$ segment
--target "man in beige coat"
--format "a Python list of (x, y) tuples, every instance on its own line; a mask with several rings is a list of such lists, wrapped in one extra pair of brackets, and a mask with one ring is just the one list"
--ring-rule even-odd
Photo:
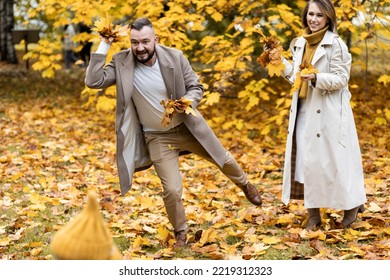
[[(223, 147), (200, 113), (196, 109), (203, 95), (203, 87), (199, 82), (198, 77), (181, 51), (158, 44), (158, 39), (151, 23), (147, 18), (139, 18), (130, 26), (131, 49), (122, 51), (113, 56), (112, 62), (105, 66), (106, 54), (112, 40), (103, 38), (96, 53), (92, 53), (90, 63), (87, 69), (85, 83), (89, 88), (105, 88), (116, 84), (117, 94), (116, 119), (117, 149), (117, 162), (122, 196), (131, 188), (133, 172), (148, 168), (153, 164), (162, 183), (163, 189), (163, 198), (169, 221), (173, 226), (176, 238), (175, 249), (186, 245), (188, 228), (186, 222), (186, 217), (182, 201), (182, 180), (179, 170), (179, 155), (185, 153), (192, 152), (213, 163), (243, 191), (249, 201), (257, 206), (262, 204), (260, 195), (254, 186), (249, 183), (246, 175), (229, 152)], [(177, 113), (168, 127), (164, 127), (161, 123), (164, 109), (160, 102), (165, 99), (178, 100), (183, 97), (192, 101), (191, 107), (195, 110), (196, 115), (181, 113)]]

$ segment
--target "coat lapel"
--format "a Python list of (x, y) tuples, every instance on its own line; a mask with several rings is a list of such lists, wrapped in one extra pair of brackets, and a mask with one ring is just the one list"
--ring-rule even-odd
[(326, 51), (325, 46), (328, 45), (332, 45), (333, 41), (334, 36), (335, 37), (334, 33), (333, 33), (328, 30), (325, 34), (324, 37), (317, 48), (312, 60), (312, 65), (315, 65), (318, 60), (323, 56), (326, 55)]
[[(315, 65), (318, 60), (323, 56), (326, 55), (326, 51), (325, 46), (328, 45), (332, 45), (334, 37), (336, 36), (335, 34), (327, 30), (324, 36), (324, 37), (316, 50), (312, 60), (312, 65)], [(306, 41), (303, 37), (300, 37), (294, 46), (295, 47), (297, 52), (296, 57), (294, 68), (297, 71), (299, 71), (299, 65), (301, 64), (304, 52)]]
[(164, 50), (157, 45), (156, 48), (157, 56), (161, 71), (169, 97), (175, 100), (177, 99), (176, 93), (175, 90), (175, 81), (174, 68), (169, 60), (166, 56)]
[(134, 69), (135, 65), (133, 56), (131, 51), (130, 49), (127, 56), (122, 62), (122, 64), (119, 70), (120, 74), (120, 81), (122, 82), (123, 88), (122, 87), (123, 100), (125, 100), (125, 105), (129, 104), (131, 96), (133, 91)]
[(297, 49), (295, 49), (296, 53), (296, 57), (294, 63), (294, 72), (296, 73), (301, 70), (300, 69), (299, 66), (301, 65), (304, 52), (306, 41), (303, 37), (300, 37), (297, 41), (294, 47)]

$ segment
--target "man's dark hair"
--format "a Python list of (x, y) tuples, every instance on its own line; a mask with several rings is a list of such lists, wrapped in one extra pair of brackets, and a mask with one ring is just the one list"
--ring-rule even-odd
[(134, 29), (140, 31), (143, 27), (147, 26), (153, 29), (153, 26), (150, 20), (149, 19), (144, 17), (145, 18), (139, 18), (134, 21), (130, 26), (130, 29)]

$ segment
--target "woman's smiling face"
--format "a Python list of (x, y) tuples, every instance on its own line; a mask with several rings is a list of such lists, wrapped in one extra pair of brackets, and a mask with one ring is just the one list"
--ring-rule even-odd
[(306, 18), (308, 26), (312, 33), (316, 32), (322, 29), (326, 26), (327, 21), (327, 17), (319, 8), (317, 4), (313, 3), (310, 3)]

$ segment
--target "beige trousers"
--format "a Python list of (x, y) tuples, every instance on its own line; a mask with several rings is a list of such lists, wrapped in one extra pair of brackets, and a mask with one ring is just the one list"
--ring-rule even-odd
[[(174, 229), (175, 233), (187, 231), (186, 216), (182, 200), (183, 187), (182, 184), (182, 177), (179, 170), (179, 153), (182, 151), (189, 151), (213, 163), (218, 166), (215, 162), (187, 128), (184, 124), (182, 124), (165, 132), (145, 132), (146, 143), (155, 169), (161, 181), (163, 189), (163, 199), (168, 218)], [(242, 186), (248, 183), (247, 176), (230, 153), (226, 150), (226, 158), (224, 166), (219, 170), (238, 186)]]

